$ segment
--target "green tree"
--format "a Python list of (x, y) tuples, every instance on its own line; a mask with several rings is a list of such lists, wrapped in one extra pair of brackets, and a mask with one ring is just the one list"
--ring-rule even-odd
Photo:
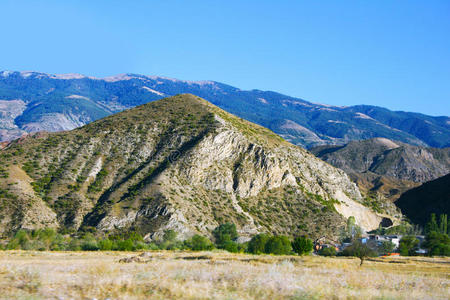
[(28, 231), (24, 230), (20, 230), (15, 233), (15, 235), (9, 241), (7, 247), (7, 249), (17, 249), (30, 250), (28, 246), (30, 243), (31, 238), (30, 237)]
[(198, 234), (185, 241), (185, 243), (186, 247), (190, 249), (196, 251), (212, 250), (214, 247), (211, 241), (207, 238)]
[(428, 254), (431, 256), (437, 256), (435, 255), (446, 256), (450, 256), (450, 239), (448, 235), (444, 233), (434, 231), (432, 232), (426, 236), (426, 239), (424, 243), (424, 247), (428, 250)]
[(269, 254), (282, 255), (290, 254), (292, 249), (291, 243), (288, 237), (286, 236), (273, 236), (268, 239), (268, 240), (265, 246), (264, 252)]
[(123, 251), (133, 251), (134, 249), (134, 243), (132, 239), (130, 238), (129, 238), (125, 240), (116, 240), (114, 250)]
[(96, 251), (100, 249), (97, 242), (94, 240), (90, 240), (84, 240), (81, 244), (81, 249), (84, 251)]
[(164, 242), (168, 242), (171, 243), (175, 241), (177, 237), (177, 232), (169, 229), (164, 231), (163, 240)]
[(343, 256), (352, 256), (356, 257), (360, 259), (360, 266), (362, 266), (365, 259), (368, 257), (376, 256), (376, 253), (365, 244), (362, 243), (362, 242), (358, 240), (353, 242), (350, 246), (344, 249), (341, 254)]
[(9, 250), (16, 250), (21, 249), (21, 247), (19, 241), (15, 239), (11, 239), (6, 246), (6, 249)]
[(39, 247), (43, 250), (49, 250), (54, 239), (57, 234), (55, 230), (52, 228), (43, 228), (45, 229), (40, 229), (32, 233), (35, 237), (35, 239), (41, 242), (41, 247)]
[(395, 248), (395, 244), (390, 241), (383, 241), (379, 247), (378, 246), (378, 251), (380, 255), (386, 255), (390, 253), (392, 253)]
[(66, 240), (63, 235), (59, 234), (56, 234), (51, 241), (50, 246), (50, 250), (55, 251), (67, 250), (68, 244)]
[(410, 235), (406, 236), (405, 236), (400, 240), (399, 247), (400, 254), (404, 256), (415, 255), (415, 251), (418, 249), (419, 241), (415, 236)]
[(113, 241), (112, 241), (107, 238), (105, 239), (103, 239), (98, 242), (98, 246), (100, 250), (105, 251), (109, 251), (113, 249)]
[(223, 244), (222, 245), (223, 249), (229, 252), (235, 253), (239, 252), (239, 244), (233, 241), (227, 241)]
[(440, 223), (439, 225), (440, 229), (440, 233), (445, 234), (447, 234), (447, 223), (448, 219), (447, 214), (441, 214), (440, 217)]
[(333, 247), (323, 247), (323, 248), (319, 250), (318, 254), (322, 256), (335, 256), (336, 254), (336, 249)]
[(347, 229), (349, 229), (350, 230), (349, 233), (350, 234), (352, 233), (351, 230), (351, 228), (356, 225), (356, 220), (354, 216), (350, 216), (347, 220)]
[(347, 223), (345, 229), (341, 234), (341, 240), (345, 242), (350, 242), (356, 238), (360, 237), (362, 233), (362, 229), (356, 224), (356, 220), (355, 217), (351, 216), (347, 219)]
[(426, 224), (425, 229), (425, 234), (427, 235), (432, 232), (437, 232), (439, 231), (439, 227), (436, 220), (436, 214), (432, 213), (430, 217), (430, 221)]
[(306, 237), (296, 237), (292, 243), (292, 247), (294, 251), (295, 252), (300, 255), (303, 255), (311, 253), (313, 249), (313, 241), (310, 239)]
[(249, 252), (253, 254), (260, 254), (265, 252), (265, 248), (266, 244), (270, 237), (269, 235), (262, 233), (264, 234), (259, 234), (252, 237), (248, 244), (248, 252)]
[(141, 234), (135, 231), (122, 231), (124, 232), (120, 232), (112, 234), (111, 234), (108, 236), (110, 240), (117, 241), (126, 240), (128, 239), (134, 242), (140, 241), (141, 243), (143, 240), (143, 238)]
[(160, 250), (161, 249), (166, 249), (170, 250), (182, 248), (182, 242), (177, 240), (177, 232), (173, 230), (166, 230), (164, 233), (162, 241), (161, 241), (157, 243)]
[(213, 235), (215, 239), (215, 242), (218, 248), (223, 248), (225, 244), (226, 243), (236, 240), (238, 237), (238, 235), (235, 224), (230, 223), (226, 223), (220, 225), (213, 230)]
[(68, 245), (68, 250), (73, 251), (80, 251), (81, 249), (80, 243), (78, 239), (75, 238), (71, 238)]

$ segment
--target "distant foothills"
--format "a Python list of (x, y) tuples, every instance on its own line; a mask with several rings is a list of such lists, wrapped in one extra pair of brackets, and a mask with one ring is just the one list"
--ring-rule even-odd
[(0, 142), (17, 138), (28, 132), (70, 130), (104, 117), (142, 104), (178, 94), (189, 93), (203, 98), (232, 114), (270, 129), (291, 143), (308, 148), (324, 145), (343, 145), (355, 140), (363, 140), (373, 138), (382, 138), (418, 146), (441, 148), (450, 147), (450, 120), (448, 116), (434, 117), (418, 113), (394, 111), (375, 106), (363, 105), (343, 107), (312, 103), (301, 99), (270, 91), (253, 90), (247, 91), (214, 81), (187, 81), (154, 76), (126, 74), (103, 78), (97, 78), (74, 74), (55, 75), (36, 72), (24, 72), (0, 71)]

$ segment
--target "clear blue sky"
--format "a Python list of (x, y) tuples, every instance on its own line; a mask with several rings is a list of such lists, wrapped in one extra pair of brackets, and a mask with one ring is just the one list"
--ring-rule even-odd
[(414, 111), (434, 115), (450, 115), (450, 1), (398, 1), (244, 1), (113, 1), (34, 1), (0, 0), (0, 70), (30, 70), (53, 73), (79, 73), (101, 77), (121, 73), (134, 73), (166, 76), (189, 80), (215, 80), (245, 89), (273, 90), (315, 102), (337, 105), (372, 104), (399, 110)]

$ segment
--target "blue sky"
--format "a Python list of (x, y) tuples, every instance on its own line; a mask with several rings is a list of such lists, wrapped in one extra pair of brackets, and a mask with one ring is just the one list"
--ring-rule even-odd
[(450, 1), (261, 1), (113, 1), (35, 1), (1, 0), (0, 5), (0, 70), (31, 70), (52, 73), (78, 73), (100, 77), (122, 73), (134, 73), (165, 76), (189, 80), (215, 80), (245, 89), (272, 90), (316, 102), (339, 105), (372, 104), (396, 110), (414, 111), (434, 115), (450, 115)]

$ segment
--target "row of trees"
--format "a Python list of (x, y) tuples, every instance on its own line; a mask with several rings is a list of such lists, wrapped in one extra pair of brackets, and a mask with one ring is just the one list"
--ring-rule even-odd
[[(313, 241), (307, 237), (297, 237), (291, 241), (287, 236), (279, 235), (260, 234), (256, 235), (247, 243), (237, 243), (238, 233), (234, 224), (226, 223), (219, 226), (212, 231), (213, 241), (204, 236), (196, 235), (184, 241), (179, 240), (175, 231), (169, 230), (165, 231), (163, 237), (157, 241), (145, 242), (142, 236), (135, 232), (126, 232), (119, 234), (111, 234), (107, 236), (100, 236), (94, 232), (89, 230), (72, 235), (58, 233), (53, 229), (43, 229), (31, 231), (19, 230), (6, 244), (0, 245), (0, 249), (44, 250), (89, 251), (103, 250), (108, 251), (162, 250), (191, 250), (195, 251), (210, 250), (216, 248), (225, 250), (229, 252), (246, 252), (256, 254), (273, 254), (277, 255), (294, 254), (303, 255), (311, 253), (313, 249)], [(450, 256), (450, 239), (448, 234), (447, 215), (439, 215), (439, 220), (433, 213), (425, 228), (426, 237), (422, 247), (428, 250), (428, 255), (439, 255)], [(357, 241), (359, 230), (353, 219), (349, 218), (346, 230), (343, 234), (346, 240), (352, 241), (352, 245), (343, 250), (339, 255), (364, 257), (390, 253), (394, 250), (392, 242), (384, 244), (376, 251)], [(399, 251), (401, 255), (415, 255), (419, 247), (419, 240), (413, 235), (405, 235), (400, 242)], [(332, 246), (319, 251), (319, 255), (330, 256), (336, 255), (336, 251)]]
[(309, 254), (313, 249), (313, 244), (312, 240), (306, 237), (298, 237), (291, 241), (287, 236), (279, 235), (257, 234), (247, 243), (238, 244), (236, 241), (238, 237), (235, 224), (227, 223), (219, 226), (213, 231), (213, 234), (217, 248), (226, 250), (230, 252), (246, 252), (254, 254), (272, 254), (279, 255), (296, 253), (300, 255)]
[(149, 244), (145, 243), (141, 235), (134, 232), (130, 232), (119, 235), (112, 235), (108, 237), (99, 238), (90, 232), (86, 232), (82, 233), (77, 236), (72, 236), (65, 234), (58, 233), (54, 229), (48, 228), (47, 229), (31, 230), (20, 230), (10, 239), (6, 245), (0, 246), (4, 249), (11, 250), (18, 250), (59, 251), (78, 251), (82, 250), (86, 251), (103, 250), (131, 251), (148, 248)]
[(147, 243), (139, 233), (133, 232), (127, 232), (120, 234), (113, 234), (106, 237), (99, 237), (90, 232), (86, 232), (76, 236), (65, 235), (58, 233), (53, 229), (41, 229), (32, 231), (20, 230), (10, 239), (6, 245), (0, 245), (0, 249), (11, 250), (20, 250), (57, 251), (125, 251), (148, 250), (192, 250), (197, 251), (214, 249), (214, 245), (209, 239), (200, 235), (196, 235), (184, 241), (180, 241), (176, 239), (177, 235), (175, 231), (169, 230), (165, 232), (162, 239), (158, 241)]
[(313, 249), (313, 244), (312, 240), (304, 236), (295, 238), (292, 242), (287, 236), (273, 236), (266, 234), (258, 234), (251, 239), (248, 244), (247, 251), (254, 254), (261, 254), (263, 253), (268, 254), (283, 255), (295, 253), (299, 255), (305, 255), (311, 253)]
[[(431, 214), (430, 220), (426, 225), (424, 230), (425, 234), (425, 240), (421, 247), (427, 250), (428, 255), (433, 256), (450, 256), (450, 241), (448, 223), (448, 218), (447, 214), (441, 214), (438, 221), (436, 214)], [(419, 248), (420, 242), (414, 235), (407, 235), (402, 238), (400, 242), (399, 249), (400, 254), (405, 256), (410, 255), (416, 255), (416, 252)]]
[(50, 251), (122, 251), (149, 250), (191, 250), (196, 251), (211, 250), (215, 248), (225, 250), (231, 252), (245, 252), (257, 254), (263, 253), (280, 255), (296, 253), (302, 255), (310, 253), (313, 248), (313, 241), (306, 237), (298, 237), (292, 241), (286, 236), (274, 236), (266, 234), (261, 234), (254, 236), (248, 243), (237, 243), (238, 235), (235, 224), (227, 223), (219, 226), (213, 231), (214, 242), (205, 236), (195, 235), (188, 239), (183, 241), (179, 240), (175, 231), (171, 230), (166, 230), (162, 238), (156, 241), (146, 242), (140, 234), (135, 232), (126, 232), (100, 237), (92, 232), (85, 232), (75, 235), (62, 234), (57, 232), (53, 229), (27, 230), (20, 230), (4, 245), (0, 245), (0, 249), (11, 249)]

